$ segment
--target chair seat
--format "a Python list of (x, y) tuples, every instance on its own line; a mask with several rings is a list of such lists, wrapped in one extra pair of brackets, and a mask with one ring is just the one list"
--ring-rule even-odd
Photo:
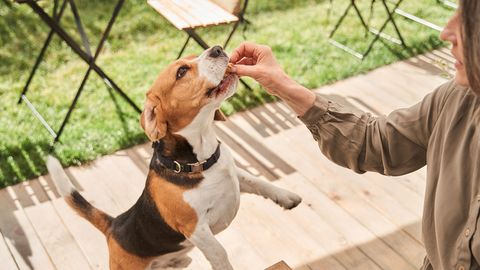
[(191, 28), (192, 29), (200, 27), (205, 27), (215, 25), (226, 24), (238, 21), (238, 17), (237, 17), (223, 9), (214, 3), (208, 0), (148, 0), (148, 4), (154, 8), (158, 12), (180, 30)]

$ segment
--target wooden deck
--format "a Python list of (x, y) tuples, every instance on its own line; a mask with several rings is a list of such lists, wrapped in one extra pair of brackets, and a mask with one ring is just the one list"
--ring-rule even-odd
[[(265, 199), (251, 195), (243, 195), (240, 210), (233, 224), (217, 237), (225, 248), (235, 269), (263, 269), (281, 260), (298, 270), (327, 269), (400, 269), (418, 269), (424, 257), (420, 228), (425, 182), (425, 169), (402, 177), (386, 177), (371, 173), (359, 175), (335, 165), (322, 156), (311, 135), (283, 103), (275, 103), (234, 115), (228, 122), (218, 124), (218, 135), (232, 150), (239, 165), (264, 178), (301, 195), (305, 201), (293, 211), (285, 211)], [(0, 269), (108, 269), (106, 244), (101, 234), (88, 223), (74, 214), (56, 192), (49, 175), (0, 190)], [(445, 81), (444, 72), (432, 65), (440, 59), (449, 66), (453, 63), (448, 50), (444, 49), (406, 61), (398, 63), (319, 89), (339, 101), (376, 114), (386, 114), (393, 109), (412, 105)], [(150, 146), (145, 144), (101, 158), (87, 166), (67, 168), (67, 172), (85, 197), (98, 207), (113, 215), (123, 212), (135, 202), (143, 188), (151, 151)], [(189, 269), (209, 269), (209, 265), (197, 249), (190, 254), (194, 260)]]

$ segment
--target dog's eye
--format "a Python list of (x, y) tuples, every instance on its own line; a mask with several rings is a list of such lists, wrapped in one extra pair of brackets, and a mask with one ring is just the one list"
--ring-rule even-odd
[(182, 78), (187, 72), (190, 68), (191, 67), (185, 66), (181, 66), (177, 71), (176, 75), (176, 79), (178, 80)]

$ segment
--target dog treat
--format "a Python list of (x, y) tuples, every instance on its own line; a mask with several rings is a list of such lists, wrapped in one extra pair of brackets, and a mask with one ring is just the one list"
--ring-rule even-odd
[(233, 63), (228, 63), (226, 71), (226, 73), (231, 73), (231, 69), (233, 68)]

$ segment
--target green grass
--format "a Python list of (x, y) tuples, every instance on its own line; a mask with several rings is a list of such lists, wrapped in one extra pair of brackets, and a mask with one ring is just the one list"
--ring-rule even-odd
[[(329, 22), (327, 14), (328, 1), (287, 1), (251, 0), (247, 17), (252, 23), (244, 33), (249, 40), (270, 45), (279, 61), (290, 75), (307, 87), (314, 88), (445, 45), (437, 37), (437, 32), (403, 19), (396, 20), (409, 46), (408, 51), (389, 43), (378, 42), (369, 57), (362, 62), (328, 44), (327, 36), (334, 21), (346, 5), (347, 1), (334, 1), (336, 5)], [(21, 5), (14, 5), (10, 8), (0, 1), (0, 188), (47, 172), (43, 162), (52, 139), (24, 104), (17, 106), (17, 100), (48, 30), (28, 7)], [(174, 59), (186, 36), (173, 27), (142, 1), (127, 1), (97, 62), (140, 106), (143, 102), (145, 93), (161, 69)], [(102, 155), (146, 141), (138, 121), (138, 115), (122, 100), (108, 89), (96, 74), (92, 73), (82, 96), (62, 137), (62, 143), (56, 146), (56, 154), (64, 165), (77, 165), (94, 159)], [(58, 128), (78, 87), (87, 67), (65, 44), (55, 37), (30, 88), (29, 98), (54, 128)], [(86, 1), (76, 1), (92, 44), (96, 44), (114, 5), (112, 1)], [(441, 25), (445, 23), (452, 11), (435, 4), (435, 0), (421, 1), (406, 1), (402, 8)], [(256, 87), (254, 93), (249, 93), (241, 88), (235, 97), (221, 107), (229, 114), (272, 100), (253, 81), (249, 82)], [(352, 15), (338, 32), (337, 39), (359, 49), (365, 49), (367, 42), (371, 37), (366, 38), (357, 20)], [(229, 27), (221, 26), (198, 32), (211, 44), (222, 44)], [(61, 23), (72, 32), (76, 29), (69, 9)], [(378, 4), (373, 24), (378, 26), (384, 17), (383, 8)], [(229, 51), (243, 40), (240, 29), (227, 49)], [(191, 42), (186, 54), (201, 53), (200, 48)], [(368, 11), (367, 1), (360, 1), (363, 10)], [(42, 5), (51, 8), (51, 1), (41, 1)], [(392, 29), (387, 28), (387, 33), (393, 33)]]

